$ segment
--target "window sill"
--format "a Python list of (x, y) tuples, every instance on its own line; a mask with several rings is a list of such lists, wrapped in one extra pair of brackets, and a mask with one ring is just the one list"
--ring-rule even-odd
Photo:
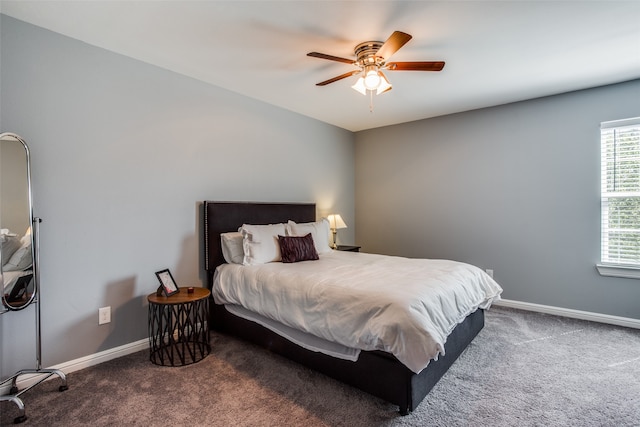
[(604, 276), (640, 279), (640, 266), (623, 265), (609, 264), (596, 264), (596, 267), (600, 275)]

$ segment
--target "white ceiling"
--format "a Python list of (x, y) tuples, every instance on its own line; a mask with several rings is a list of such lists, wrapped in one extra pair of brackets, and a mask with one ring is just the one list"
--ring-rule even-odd
[[(640, 78), (640, 1), (298, 1), (104, 1), (96, 0), (74, 1), (2, 1), (0, 7), (2, 13), (88, 43), (174, 71), (352, 131), (372, 128)], [(369, 111), (369, 99), (350, 88), (356, 76), (322, 87), (314, 84), (355, 69), (347, 64), (308, 57), (306, 53), (314, 51), (352, 59), (354, 46), (363, 41), (384, 40), (396, 29), (408, 33), (414, 37), (392, 57), (393, 61), (447, 61), (441, 73), (400, 71), (386, 73), (393, 86), (393, 91), (373, 97), (374, 112)]]

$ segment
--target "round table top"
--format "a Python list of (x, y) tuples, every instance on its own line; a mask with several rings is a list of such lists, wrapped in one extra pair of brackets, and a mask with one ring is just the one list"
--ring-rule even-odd
[(168, 297), (163, 294), (159, 296), (157, 296), (156, 292), (149, 294), (147, 298), (150, 303), (159, 304), (179, 304), (197, 301), (206, 298), (210, 295), (210, 291), (206, 288), (198, 287), (193, 287), (193, 293), (188, 293), (188, 287), (180, 287), (178, 292)]

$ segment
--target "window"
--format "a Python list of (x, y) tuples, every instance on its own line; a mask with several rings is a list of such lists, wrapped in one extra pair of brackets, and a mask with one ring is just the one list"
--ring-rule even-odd
[[(601, 123), (601, 217), (602, 223), (601, 260), (602, 264), (616, 267), (640, 269), (640, 118), (629, 119)], [(636, 277), (635, 272), (630, 275), (621, 274), (626, 277)], [(603, 274), (599, 264), (599, 272)], [(636, 276), (640, 277), (640, 272)]]

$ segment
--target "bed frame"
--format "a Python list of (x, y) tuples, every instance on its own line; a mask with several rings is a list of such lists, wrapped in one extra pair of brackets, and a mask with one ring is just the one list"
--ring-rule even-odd
[[(484, 312), (480, 309), (470, 315), (451, 332), (445, 346), (446, 354), (430, 364), (417, 375), (390, 354), (382, 351), (362, 351), (356, 362), (339, 359), (320, 353), (304, 349), (259, 324), (236, 316), (230, 313), (221, 305), (211, 302), (210, 328), (250, 341), (296, 362), (399, 406), (399, 412), (404, 415), (414, 410), (467, 346), (484, 326)], [(316, 221), (316, 208), (314, 203), (269, 203), (204, 201), (204, 250), (207, 287), (211, 289), (215, 268), (225, 262), (221, 250), (220, 233), (238, 230), (242, 224), (266, 224), (287, 222), (289, 219), (299, 223)]]

